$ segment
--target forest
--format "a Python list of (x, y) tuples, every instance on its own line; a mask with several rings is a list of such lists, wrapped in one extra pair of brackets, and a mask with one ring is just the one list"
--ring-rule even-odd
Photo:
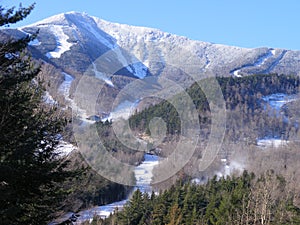
[[(266, 105), (263, 97), (273, 94), (297, 95), (299, 91), (299, 75), (258, 74), (244, 77), (218, 77), (217, 80), (221, 88), (226, 105), (226, 130), (221, 151), (207, 171), (198, 171), (198, 165), (208, 140), (212, 120), (210, 106), (203, 92), (197, 83), (186, 90), (197, 110), (200, 129), (200, 141), (190, 161), (170, 179), (154, 185), (152, 194), (144, 193), (138, 190), (133, 193), (132, 197), (122, 210), (116, 209), (115, 213), (106, 219), (95, 217), (91, 224), (273, 224), (300, 224), (300, 173), (297, 169), (300, 158), (298, 143), (298, 100), (288, 103), (280, 112), (279, 117), (277, 111)], [(116, 183), (99, 175), (96, 170), (84, 161), (84, 151), (68, 157), (61, 157), (56, 150), (62, 134), (75, 144), (72, 136), (70, 116), (55, 106), (47, 104), (43, 100), (45, 85), (42, 80), (41, 63), (31, 58), (26, 48), (37, 34), (16, 40), (1, 36), (0, 49), (0, 132), (1, 136), (0, 143), (0, 224), (46, 224), (67, 211), (76, 211), (96, 205), (101, 205), (123, 199), (130, 193), (132, 187)], [(136, 112), (129, 119), (129, 126), (137, 136), (147, 142), (147, 149), (152, 148), (151, 132), (149, 128), (152, 118), (162, 118), (166, 124), (166, 133), (159, 147), (159, 157), (166, 158), (172, 153), (181, 133), (181, 125), (178, 112), (170, 102), (180, 101), (180, 93), (171, 99), (159, 100), (157, 104)], [(143, 161), (144, 152), (139, 152), (123, 144), (113, 132), (113, 121), (99, 122), (92, 124), (102, 142), (103, 150), (121, 162), (136, 166)], [(0, 26), (4, 27), (22, 20), (33, 10), (34, 4), (27, 8), (11, 9), (0, 8)], [(133, 172), (115, 168), (115, 165), (102, 164), (101, 157), (89, 157), (98, 165), (99, 170), (110, 169), (118, 172), (118, 176), (122, 178), (129, 174), (129, 181), (135, 182)], [(258, 147), (257, 140), (266, 137), (274, 137), (286, 141), (286, 145), (262, 149)], [(98, 146), (91, 137), (91, 133), (86, 132), (80, 137), (89, 143), (85, 148), (92, 152), (99, 151)], [(225, 176), (213, 176), (226, 166), (230, 166), (237, 162), (243, 165)], [(156, 168), (154, 176), (161, 172)], [(195, 178), (199, 178), (201, 182), (195, 182)]]
[[(227, 136), (233, 141), (242, 140), (246, 135), (265, 136), (267, 135), (274, 136), (282, 135), (289, 136), (289, 128), (278, 118), (274, 117), (270, 119), (270, 112), (263, 107), (262, 101), (262, 97), (273, 94), (280, 93), (291, 95), (292, 94), (297, 94), (299, 90), (299, 76), (270, 74), (266, 75), (259, 74), (239, 78), (233, 77), (218, 77), (217, 79), (221, 88), (226, 103), (227, 115)], [(161, 117), (167, 124), (167, 133), (173, 135), (176, 131), (180, 132), (181, 129), (177, 111), (168, 100), (163, 100), (158, 104), (147, 108), (137, 113), (129, 118), (129, 122), (132, 129), (135, 129), (141, 132), (149, 133), (148, 125), (150, 120), (154, 117)], [(206, 137), (210, 123), (210, 109), (204, 93), (196, 83), (186, 90), (186, 91), (192, 99), (198, 111), (199, 115), (200, 126)], [(250, 132), (243, 131), (246, 126)], [(174, 96), (175, 100), (178, 97)]]
[(124, 207), (122, 211), (116, 210), (115, 214), (104, 220), (100, 218), (95, 217), (91, 224), (124, 224), (128, 225), (149, 224), (162, 224), (177, 225), (184, 224), (188, 225), (217, 224), (221, 225), (226, 224), (300, 224), (300, 208), (294, 205), (295, 192), (287, 188), (285, 179), (281, 176), (275, 174), (274, 171), (268, 171), (257, 177), (252, 173), (245, 171), (239, 177), (234, 176), (218, 179), (214, 177), (205, 184), (201, 186), (191, 182), (178, 182), (167, 190), (162, 191), (158, 194), (153, 193), (150, 195), (146, 193), (141, 193), (138, 189), (133, 195), (131, 199)]
[[(165, 182), (155, 185), (152, 194), (142, 192), (138, 190), (134, 192), (129, 202), (120, 210), (116, 209), (113, 215), (106, 219), (95, 216), (91, 224), (296, 224), (300, 223), (299, 179), (298, 164), (300, 157), (297, 144), (298, 128), (294, 121), (283, 121), (272, 108), (267, 108), (262, 97), (278, 93), (290, 95), (296, 95), (299, 90), (299, 77), (273, 74), (265, 75), (260, 74), (241, 78), (218, 78), (225, 99), (227, 111), (227, 124), (222, 156), (216, 158), (216, 162), (206, 171), (201, 173), (195, 171), (198, 163), (190, 162), (172, 178)], [(169, 101), (165, 100), (134, 114), (129, 120), (131, 127), (139, 134), (144, 132), (146, 136), (151, 135), (147, 125), (153, 117), (162, 117), (167, 123), (167, 133), (161, 148), (160, 157), (168, 157), (177, 141), (176, 137), (181, 126), (176, 110)], [(198, 110), (204, 143), (209, 132), (210, 120), (210, 109), (204, 94), (196, 83), (187, 90)], [(248, 162), (244, 169), (236, 169), (229, 175), (220, 176), (214, 175), (220, 167), (220, 157), (226, 157), (229, 163), (241, 158)], [(263, 150), (256, 145), (257, 137), (279, 137), (284, 140), (289, 140), (288, 144), (278, 147), (269, 147)], [(288, 103), (282, 112), (289, 120), (296, 119), (291, 116), (295, 112), (298, 101)], [(198, 148), (193, 157), (197, 159), (201, 156), (202, 147)], [(193, 177), (202, 177), (210, 177), (199, 183), (194, 181)], [(158, 169), (154, 172), (159, 173)]]
[[(110, 181), (100, 176), (86, 163), (81, 155), (77, 153), (68, 158), (61, 155), (57, 148), (63, 135), (67, 137), (70, 133), (70, 118), (67, 112), (60, 110), (57, 106), (47, 104), (44, 99), (46, 83), (42, 80), (43, 75), (41, 71), (42, 63), (31, 57), (27, 47), (29, 42), (36, 38), (39, 33), (16, 40), (2, 33), (0, 37), (0, 103), (1, 107), (0, 114), (0, 197), (0, 224), (23, 224), (30, 224), (35, 225), (47, 224), (55, 218), (69, 211), (76, 211), (98, 204), (103, 204), (122, 199), (127, 195), (131, 188)], [(0, 24), (2, 28), (18, 22), (27, 17), (34, 8), (34, 4), (28, 7), (11, 8), (7, 9), (0, 6)]]

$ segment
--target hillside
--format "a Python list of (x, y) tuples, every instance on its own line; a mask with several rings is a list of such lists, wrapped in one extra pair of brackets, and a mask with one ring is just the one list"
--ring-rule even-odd
[[(100, 106), (96, 110), (90, 110), (89, 114), (106, 114), (114, 111), (120, 102), (112, 106), (111, 102), (115, 100), (120, 90), (133, 81), (152, 76), (171, 80), (185, 88), (189, 87), (193, 82), (207, 76), (206, 72), (214, 76), (232, 76), (239, 77), (244, 75), (273, 73), (284, 74), (298, 74), (300, 67), (300, 52), (282, 49), (267, 48), (263, 47), (253, 49), (222, 45), (194, 40), (161, 31), (153, 28), (137, 27), (124, 24), (112, 23), (83, 13), (69, 12), (51, 17), (28, 26), (15, 29), (7, 29), (0, 31), (14, 36), (19, 37), (39, 31), (37, 39), (30, 43), (30, 50), (35, 58), (45, 63), (44, 76), (49, 85), (49, 91), (52, 95), (56, 95), (58, 85), (63, 79), (62, 71), (75, 78), (70, 93), (72, 98), (78, 84), (84, 74), (96, 79), (99, 85), (94, 92), (101, 90), (100, 95), (106, 96), (97, 102)], [(133, 103), (138, 99), (130, 99), (129, 102)], [(152, 79), (159, 84), (160, 80)]]
[[(152, 208), (143, 212), (152, 218), (133, 218), (133, 224), (143, 221), (151, 221), (156, 216), (160, 217), (158, 221), (168, 223), (175, 219), (182, 222), (194, 217), (195, 221), (212, 221), (218, 225), (216, 213), (228, 212), (222, 207), (226, 203), (239, 210), (239, 215), (244, 215), (244, 208), (238, 207), (240, 203), (247, 204), (251, 200), (258, 201), (259, 197), (251, 195), (264, 193), (262, 187), (265, 183), (242, 171), (246, 169), (258, 175), (271, 170), (272, 185), (279, 185), (282, 189), (297, 193), (300, 189), (297, 184), (300, 176), (296, 166), (300, 158), (298, 153), (299, 119), (298, 107), (299, 99), (300, 51), (264, 47), (251, 49), (199, 41), (161, 31), (154, 28), (139, 27), (109, 22), (83, 13), (70, 12), (57, 15), (18, 29), (5, 28), (0, 30), (0, 39), (3, 43), (37, 33), (37, 37), (30, 41), (27, 49), (41, 69), (36, 80), (43, 79), (45, 92), (41, 91), (43, 106), (51, 108), (68, 124), (55, 140), (65, 154), (60, 159), (66, 156), (71, 161), (70, 168), (85, 168), (85, 173), (62, 184), (71, 194), (63, 203), (57, 215), (69, 210), (76, 211), (100, 204), (106, 204), (126, 198), (137, 180), (136, 169), (145, 158), (145, 154), (156, 154), (155, 163), (152, 162), (151, 173), (145, 169), (142, 173), (148, 173), (147, 184), (159, 195), (148, 196), (137, 191), (133, 195), (144, 208), (147, 200)], [(165, 208), (166, 217), (159, 213), (160, 204), (167, 204), (163, 193), (157, 192), (168, 188), (179, 179), (183, 183), (191, 180), (195, 183), (208, 185), (198, 187), (178, 184), (174, 193), (164, 192), (172, 203)], [(292, 194), (292, 200), (281, 201), (277, 196), (272, 199), (287, 207), (292, 206), (292, 213), (288, 210), (283, 211), (288, 215), (298, 216), (297, 203), (300, 199), (297, 194)], [(214, 212), (206, 212), (197, 217), (193, 214), (214, 203), (211, 193), (214, 188), (212, 184), (216, 185), (215, 192), (222, 191), (215, 203)], [(135, 208), (135, 201), (130, 201), (125, 207), (124, 213), (117, 213), (114, 218), (123, 222), (130, 218), (131, 207)], [(189, 188), (199, 192), (202, 198), (194, 197), (188, 214), (187, 203), (191, 194)], [(275, 210), (273, 219), (281, 216), (273, 201), (270, 205)], [(4, 52), (3, 59), (10, 61), (10, 55)], [(79, 151), (66, 152), (66, 146)], [(242, 173), (244, 177), (233, 177), (226, 180), (225, 176), (240, 176)], [(195, 202), (204, 201), (201, 207)], [(280, 186), (281, 182), (286, 183), (287, 187)], [(243, 186), (242, 190), (238, 190), (238, 184)], [(232, 220), (237, 218), (233, 216), (227, 216)], [(231, 199), (236, 194), (238, 200)], [(258, 222), (255, 218), (250, 221)], [(149, 169), (149, 165), (142, 165)], [(295, 221), (291, 217), (288, 221)]]

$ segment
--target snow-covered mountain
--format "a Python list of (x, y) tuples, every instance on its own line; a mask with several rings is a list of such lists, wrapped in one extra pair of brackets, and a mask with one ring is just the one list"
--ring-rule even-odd
[[(200, 79), (204, 71), (209, 71), (218, 76), (240, 76), (257, 73), (299, 74), (300, 68), (300, 51), (295, 51), (262, 47), (253, 49), (222, 45), (188, 39), (188, 38), (164, 32), (157, 29), (132, 26), (124, 24), (112, 23), (83, 13), (69, 12), (48, 18), (28, 26), (15, 29), (8, 29), (0, 31), (19, 37), (25, 34), (31, 34), (39, 30), (38, 38), (30, 43), (30, 49), (34, 57), (42, 60), (49, 65), (44, 73), (53, 76), (51, 72), (72, 74), (75, 78), (79, 78), (85, 73), (98, 79), (105, 83), (106, 89), (105, 93), (113, 98), (120, 89), (135, 79), (142, 79), (148, 76), (163, 76), (187, 86), (191, 84), (190, 73), (194, 79)], [(63, 74), (56, 85), (58, 87), (63, 79)]]
[[(25, 27), (19, 28), (21, 32), (31, 33), (39, 29), (40, 31), (38, 39), (31, 43), (31, 47), (37, 49), (40, 53), (54, 62), (63, 61), (72, 55), (72, 59), (69, 65), (61, 64), (82, 72), (86, 69), (84, 65), (89, 65), (98, 58), (109, 51), (113, 50), (117, 61), (124, 65), (127, 71), (136, 77), (142, 78), (147, 75), (148, 67), (152, 75), (159, 75), (162, 68), (166, 65), (170, 65), (180, 68), (192, 66), (202, 69), (209, 69), (219, 76), (238, 75), (257, 73), (297, 73), (300, 68), (300, 51), (288, 51), (283, 49), (263, 48), (256, 48), (254, 49), (228, 46), (193, 40), (183, 37), (161, 31), (157, 29), (132, 26), (124, 24), (113, 23), (82, 13), (70, 12), (51, 17)], [(112, 57), (112, 53), (107, 55)], [(85, 57), (75, 57), (85, 55)]]

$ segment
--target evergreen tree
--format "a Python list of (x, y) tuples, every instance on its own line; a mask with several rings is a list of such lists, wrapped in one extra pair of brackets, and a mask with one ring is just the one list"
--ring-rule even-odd
[[(26, 46), (35, 36), (28, 36), (18, 41), (2, 35), (2, 40), (0, 43), (0, 103), (1, 107), (0, 114), (0, 200), (0, 224), (35, 224), (39, 225), (44, 224), (51, 219), (50, 216), (57, 208), (60, 203), (64, 193), (59, 186), (60, 183), (72, 176), (73, 172), (66, 171), (67, 161), (60, 157), (55, 150), (59, 140), (57, 134), (62, 131), (63, 121), (56, 116), (55, 109), (47, 109), (42, 100), (43, 90), (37, 76), (40, 70), (36, 64), (28, 55), (26, 51)], [(6, 26), (19, 21), (26, 17), (34, 7), (34, 4), (26, 8), (21, 6), (16, 10), (14, 7), (7, 10), (0, 6), (0, 26)]]

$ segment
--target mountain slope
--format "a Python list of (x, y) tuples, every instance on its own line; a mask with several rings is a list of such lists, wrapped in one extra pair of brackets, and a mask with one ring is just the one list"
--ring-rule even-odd
[[(88, 65), (106, 52), (114, 50), (116, 59), (124, 65), (130, 64), (127, 70), (137, 77), (142, 78), (146, 75), (147, 67), (149, 67), (153, 75), (160, 75), (161, 69), (157, 64), (169, 65), (173, 65), (179, 68), (183, 68), (196, 65), (200, 69), (208, 69), (220, 76), (235, 75), (234, 71), (239, 70), (241, 74), (248, 74), (260, 72), (271, 73), (295, 73), (299, 71), (300, 65), (299, 61), (300, 55), (299, 51), (288, 51), (283, 49), (263, 48), (257, 48), (253, 49), (222, 45), (199, 41), (191, 40), (185, 37), (175, 35), (151, 28), (139, 27), (109, 22), (83, 13), (71, 12), (51, 17), (31, 25), (18, 29), (31, 34), (34, 30), (40, 29), (40, 33), (37, 41), (32, 46), (48, 57), (53, 61), (59, 64), (57, 59), (68, 60), (68, 56), (72, 55), (71, 65), (67, 65), (83, 73), (86, 69), (84, 65)], [(134, 62), (140, 62), (139, 66), (130, 65)], [(81, 54), (87, 56), (82, 58)]]
[[(253, 49), (222, 45), (193, 40), (151, 28), (139, 27), (109, 22), (83, 13), (69, 12), (48, 18), (28, 26), (15, 29), (2, 30), (2, 32), (19, 37), (39, 31), (37, 39), (30, 43), (30, 49), (34, 57), (41, 59), (47, 64), (51, 65), (61, 77), (57, 77), (54, 89), (58, 87), (57, 80), (63, 81), (62, 72), (70, 74), (75, 78), (71, 88), (70, 96), (84, 73), (104, 83), (104, 91), (107, 100), (99, 111), (106, 112), (112, 111), (110, 104), (122, 88), (136, 79), (142, 79), (148, 76), (156, 76), (168, 78), (184, 87), (190, 86), (196, 78), (200, 80), (206, 70), (217, 76), (241, 76), (260, 73), (298, 74), (300, 70), (300, 52), (281, 49), (266, 48), (257, 48)], [(45, 69), (44, 73), (51, 84), (52, 80), (50, 72)]]

